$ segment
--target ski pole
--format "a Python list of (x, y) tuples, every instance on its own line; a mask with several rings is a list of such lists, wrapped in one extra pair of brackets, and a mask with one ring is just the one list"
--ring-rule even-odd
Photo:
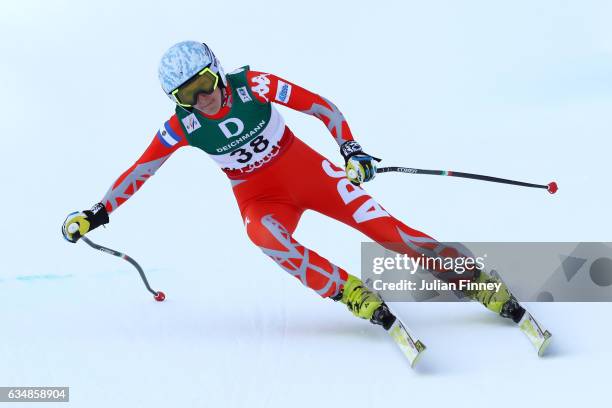
[(377, 169), (377, 173), (397, 172), (413, 174), (437, 175), (473, 179), (527, 187), (545, 189), (551, 194), (555, 194), (558, 189), (557, 183), (553, 181), (545, 185), (529, 183), (490, 176), (453, 171), (437, 170), (429, 170), (394, 166), (392, 167), (382, 167)]
[(120, 252), (100, 245), (93, 242), (89, 239), (84, 236), (79, 239), (84, 241), (89, 246), (102, 252), (110, 254), (116, 256), (125, 260), (132, 264), (137, 270), (147, 290), (154, 295), (154, 299), (160, 302), (165, 300), (165, 296), (164, 292), (160, 291), (154, 291), (150, 286), (143, 270), (137, 262), (133, 259), (127, 255)]

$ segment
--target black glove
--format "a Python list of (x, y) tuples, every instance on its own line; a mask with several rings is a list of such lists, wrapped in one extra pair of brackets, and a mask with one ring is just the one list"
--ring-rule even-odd
[(102, 203), (96, 203), (91, 209), (80, 212), (73, 212), (68, 215), (62, 226), (62, 233), (65, 239), (70, 242), (75, 243), (83, 236), (90, 231), (100, 226), (109, 222), (109, 218), (108, 213), (105, 207)]
[(369, 155), (363, 151), (359, 143), (355, 141), (347, 141), (342, 144), (340, 148), (341, 153), (345, 161), (347, 178), (355, 185), (372, 180), (376, 174), (376, 162), (380, 162), (381, 159)]

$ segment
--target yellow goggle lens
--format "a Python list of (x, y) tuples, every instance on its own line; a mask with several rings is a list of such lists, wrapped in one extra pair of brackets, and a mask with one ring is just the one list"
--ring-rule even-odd
[(191, 78), (171, 93), (179, 104), (179, 105), (189, 107), (193, 106), (197, 101), (197, 97), (199, 93), (212, 94), (217, 87), (219, 79), (219, 76), (207, 67)]

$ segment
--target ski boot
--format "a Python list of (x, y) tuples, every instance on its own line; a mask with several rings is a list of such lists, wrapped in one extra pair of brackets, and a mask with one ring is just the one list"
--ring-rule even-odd
[(488, 290), (467, 290), (463, 293), (470, 299), (480, 302), (488, 309), (503, 317), (512, 319), (515, 323), (519, 322), (525, 313), (525, 309), (521, 306), (510, 292), (505, 284), (500, 280), (489, 275), (483, 271), (479, 271), (477, 276), (473, 282), (478, 283), (501, 283), (499, 290), (495, 291), (494, 289)]
[(426, 347), (421, 341), (414, 338), (402, 322), (391, 312), (389, 308), (380, 297), (380, 296), (368, 289), (361, 280), (349, 274), (348, 278), (341, 291), (336, 296), (331, 298), (335, 301), (339, 301), (347, 306), (350, 311), (356, 316), (368, 320), (372, 323), (383, 327), (400, 349), (408, 360), (412, 368), (416, 365)]
[(485, 290), (463, 291), (468, 298), (475, 300), (481, 303), (488, 309), (498, 314), (502, 317), (510, 319), (518, 325), (520, 329), (527, 337), (538, 353), (538, 356), (542, 356), (550, 343), (552, 336), (550, 332), (542, 328), (529, 312), (524, 309), (510, 292), (505, 284), (498, 278), (489, 275), (482, 271), (480, 271), (474, 282), (501, 283), (499, 290)]
[(335, 301), (339, 301), (347, 306), (350, 311), (356, 316), (360, 318), (369, 320), (371, 323), (383, 326), (387, 330), (392, 326), (396, 319), (382, 299), (376, 294), (368, 289), (359, 278), (349, 274), (347, 280), (342, 289), (336, 296), (331, 298)]

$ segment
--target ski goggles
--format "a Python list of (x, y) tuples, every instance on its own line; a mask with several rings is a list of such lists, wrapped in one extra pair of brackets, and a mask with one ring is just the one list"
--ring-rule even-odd
[(198, 94), (203, 93), (211, 95), (217, 87), (219, 79), (219, 75), (212, 71), (210, 67), (206, 67), (170, 93), (180, 106), (187, 107), (193, 107), (196, 103)]

